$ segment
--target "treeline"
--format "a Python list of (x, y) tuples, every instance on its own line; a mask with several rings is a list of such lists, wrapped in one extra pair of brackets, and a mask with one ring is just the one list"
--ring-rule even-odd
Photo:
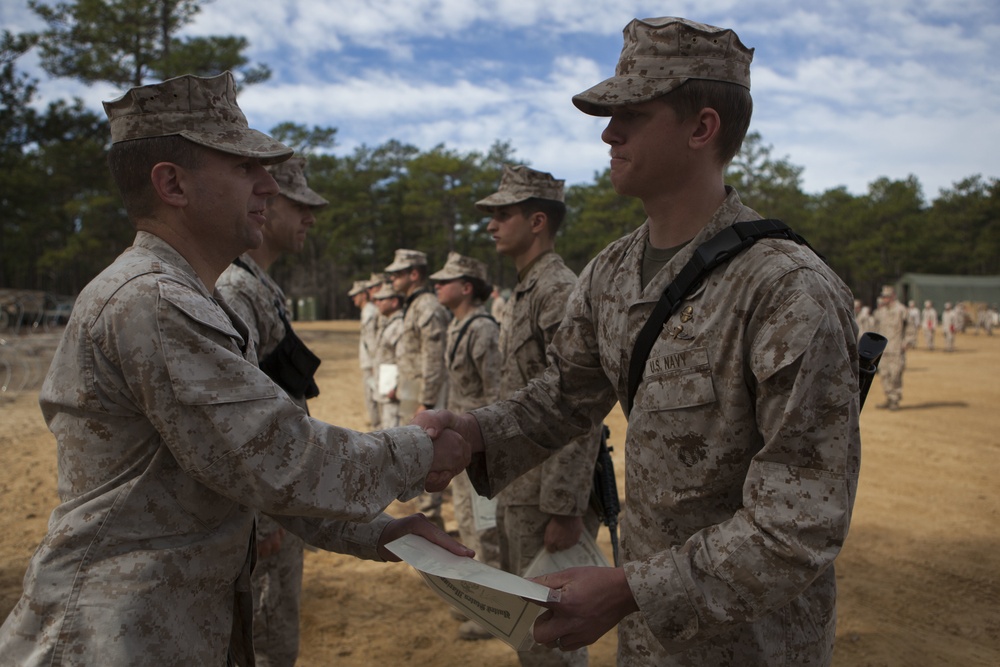
[[(227, 68), (240, 72), (245, 85), (268, 78), (266, 66), (246, 67), (245, 42), (228, 38), (172, 39), (182, 21), (192, 21), (198, 3), (150, 0), (142, 39), (118, 39), (122, 53), (93, 48), (102, 34), (94, 22), (108, 18), (84, 15), (88, 4), (59, 3), (46, 33), (18, 35), (3, 31), (0, 53), (0, 288), (36, 289), (73, 296), (131, 242), (134, 234), (104, 164), (110, 134), (104, 117), (85, 108), (80, 100), (60, 100), (40, 112), (31, 106), (37, 83), (16, 69), (17, 59), (33, 47), (43, 48), (43, 64), (52, 75), (117, 82), (124, 90), (137, 77), (165, 78), (186, 71), (210, 75)], [(391, 261), (394, 248), (405, 247), (427, 251), (433, 269), (453, 250), (484, 260), (491, 268), (494, 281), (508, 288), (517, 280), (512, 265), (499, 259), (474, 202), (496, 190), (502, 163), (532, 162), (508, 143), (497, 141), (485, 152), (459, 152), (440, 145), (427, 151), (396, 141), (361, 147), (345, 157), (334, 155), (336, 128), (308, 128), (289, 121), (270, 132), (309, 158), (309, 184), (332, 202), (320, 214), (304, 253), (275, 265), (275, 276), (292, 298), (314, 297), (319, 318), (338, 318), (354, 315), (346, 295), (352, 281), (382, 270)], [(767, 217), (781, 218), (806, 237), (862, 300), (871, 303), (881, 284), (894, 281), (904, 272), (982, 275), (1000, 274), (1000, 185), (997, 178), (967, 177), (929, 203), (917, 178), (876, 180), (862, 196), (838, 188), (814, 195), (801, 189), (802, 168), (774, 156), (759, 134), (752, 133), (729, 171), (728, 181), (739, 190), (744, 201)], [(637, 200), (616, 196), (606, 171), (567, 189), (568, 215), (556, 247), (577, 272), (608, 242), (636, 228), (645, 218)], [(124, 10), (139, 5), (112, 0), (100, 5)], [(95, 69), (100, 57), (119, 65), (118, 70)], [(207, 42), (214, 50), (212, 59), (197, 60)], [(87, 21), (90, 31), (66, 31)], [(163, 9), (188, 12), (172, 19)]]

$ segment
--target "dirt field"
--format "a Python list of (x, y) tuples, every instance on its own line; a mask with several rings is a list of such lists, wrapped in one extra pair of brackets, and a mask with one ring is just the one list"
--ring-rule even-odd
[[(837, 566), (840, 586), (838, 637), (834, 663), (837, 667), (1000, 666), (1000, 438), (1000, 337), (960, 335), (956, 353), (911, 351), (904, 379), (903, 409), (890, 413), (874, 407), (884, 399), (877, 380), (862, 418), (863, 452), (862, 478), (850, 538)], [(499, 641), (461, 642), (454, 637), (458, 624), (407, 565), (365, 562), (327, 553), (306, 554), (301, 667), (354, 666), (517, 665), (514, 654)], [(0, 589), (0, 618), (5, 618), (18, 597), (26, 563), (44, 531), (50, 510), (56, 505), (54, 444), (40, 417), (36, 392), (30, 387), (0, 394)], [(358, 325), (354, 322), (300, 323), (301, 335), (324, 360), (318, 381), (322, 393), (310, 405), (316, 417), (354, 428), (364, 429), (356, 355)], [(27, 366), (40, 369), (51, 342), (34, 333), (31, 341), (10, 341), (6, 347), (34, 350)], [(615, 638), (612, 632), (591, 648), (591, 666), (614, 666)], [(609, 418), (613, 444), (621, 445), (626, 424), (618, 411)], [(599, 541), (610, 555), (607, 532), (602, 528)], [(412, 508), (394, 504), (392, 514), (408, 513)]]

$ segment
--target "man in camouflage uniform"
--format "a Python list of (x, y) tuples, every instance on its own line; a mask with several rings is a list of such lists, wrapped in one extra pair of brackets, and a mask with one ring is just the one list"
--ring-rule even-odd
[(955, 336), (956, 332), (961, 329), (961, 312), (957, 306), (953, 306), (950, 302), (946, 302), (942, 313), (941, 322), (945, 345), (944, 350), (948, 352), (954, 352)]
[(902, 376), (905, 369), (906, 353), (906, 342), (908, 335), (909, 319), (907, 309), (897, 301), (894, 288), (887, 285), (882, 288), (878, 306), (874, 313), (874, 331), (889, 339), (882, 355), (878, 373), (886, 398), (885, 402), (876, 406), (881, 409), (898, 410), (902, 395)]
[(288, 159), (292, 149), (249, 127), (236, 102), (234, 78), (228, 72), (212, 78), (185, 76), (133, 89), (106, 105), (112, 136), (109, 165), (137, 235), (133, 244), (80, 293), (40, 393), (42, 414), (57, 440), (60, 504), (49, 519), (48, 531), (29, 563), (21, 598), (0, 629), (0, 654), (5, 665), (253, 665), (251, 572), (256, 558), (255, 521), (258, 511), (278, 517), (283, 527), (314, 545), (372, 559), (393, 558), (383, 545), (401, 534), (414, 531), (466, 556), (471, 553), (418, 516), (395, 520), (381, 512), (392, 500), (413, 498), (422, 488), (439, 489), (469, 461), (468, 445), (452, 433), (435, 434), (410, 426), (369, 436), (314, 420), (259, 368), (252, 331), (213, 287), (231, 261), (261, 243), (266, 200), (279, 194), (279, 186), (263, 166)]
[(377, 340), (379, 327), (381, 322), (378, 310), (373, 301), (373, 295), (381, 286), (384, 281), (381, 275), (373, 273), (368, 281), (355, 281), (349, 294), (360, 311), (359, 354), (359, 362), (362, 374), (364, 403), (368, 414), (369, 423), (375, 428), (381, 427), (379, 404), (375, 395), (376, 376), (373, 358), (374, 348)]
[[(381, 366), (386, 365), (398, 368), (398, 359), (402, 351), (401, 344), (403, 329), (402, 295), (395, 291), (389, 282), (383, 283), (373, 295), (373, 301), (378, 309), (382, 321), (374, 349), (374, 369), (381, 383)], [(384, 428), (388, 428), (401, 425), (399, 402), (396, 396), (396, 385), (384, 389), (380, 386), (376, 394), (379, 405), (381, 422)]]
[[(284, 293), (267, 272), (275, 261), (284, 254), (301, 252), (309, 229), (315, 224), (315, 211), (329, 202), (308, 187), (304, 172), (305, 159), (294, 157), (286, 161), (266, 167), (280, 188), (280, 194), (267, 199), (260, 247), (248, 250), (223, 272), (216, 284), (216, 288), (232, 309), (249, 328), (259, 360), (273, 355), (290, 328)], [(299, 645), (299, 613), (303, 567), (303, 543), (301, 539), (285, 531), (277, 521), (262, 513), (258, 518), (257, 529), (258, 561), (252, 575), (254, 598), (253, 640), (258, 665), (262, 667), (293, 666), (297, 658)], [(310, 383), (310, 391), (301, 393), (285, 386), (286, 392), (307, 413), (306, 399), (314, 395), (315, 383)], [(281, 384), (280, 376), (271, 378)]]
[(921, 312), (921, 329), (923, 330), (928, 351), (934, 350), (935, 332), (938, 325), (938, 315), (936, 310), (934, 309), (932, 301), (926, 300), (924, 303), (924, 307)]
[[(491, 294), (486, 265), (481, 261), (452, 252), (448, 255), (445, 267), (431, 275), (439, 302), (451, 312), (452, 319), (447, 328), (446, 363), (448, 374), (448, 396), (445, 407), (454, 412), (464, 412), (496, 402), (499, 396), (500, 360), (498, 344), (499, 325), (486, 311), (484, 304)], [(467, 474), (456, 476), (451, 485), (452, 503), (461, 541), (476, 551), (478, 559), (500, 569), (499, 541), (495, 525), (482, 530), (477, 529), (475, 506), (476, 498)], [(473, 620), (465, 620), (459, 628), (459, 638), (469, 640), (488, 639), (494, 636)]]
[[(622, 568), (576, 568), (540, 579), (562, 595), (534, 625), (535, 639), (568, 650), (591, 643), (617, 624), (619, 666), (791, 665), (806, 667), (830, 664), (835, 634), (836, 578), (833, 563), (845, 540), (856, 492), (860, 458), (857, 335), (850, 290), (810, 249), (787, 239), (762, 239), (711, 272), (664, 323), (644, 365), (626, 430)], [(509, 400), (459, 417), (440, 412), (418, 418), (418, 423), (457, 428), (474, 446), (470, 476), (479, 492), (491, 494), (602, 419), (616, 402), (629, 406), (628, 371), (634, 342), (659, 298), (703, 242), (739, 221), (760, 219), (724, 181), (724, 168), (740, 147), (750, 119), (749, 66), (752, 55), (733, 31), (675, 18), (634, 20), (624, 29), (625, 42), (615, 76), (573, 98), (583, 112), (611, 117), (602, 137), (611, 147), (610, 180), (618, 193), (640, 198), (649, 218), (638, 229), (606, 247), (582, 273), (566, 307), (566, 315), (548, 350), (549, 364), (541, 377)]]
[[(450, 314), (438, 301), (428, 284), (427, 254), (416, 250), (396, 249), (393, 262), (385, 270), (395, 290), (404, 295), (404, 318), (401, 353), (398, 359), (398, 380), (397, 393), (401, 420), (407, 421), (420, 412), (442, 406), (445, 397), (447, 373), (444, 364), (444, 347)], [(436, 525), (443, 527), (444, 523), (441, 512), (442, 494), (437, 492), (421, 494), (417, 508)]]
[[(498, 252), (513, 259), (519, 278), (506, 305), (499, 343), (501, 363), (500, 398), (508, 399), (542, 373), (546, 364), (546, 350), (563, 318), (568, 298), (577, 278), (554, 250), (556, 234), (565, 214), (563, 181), (555, 179), (550, 174), (521, 165), (504, 167), (498, 191), (475, 205), (492, 216), (486, 230), (493, 236)], [(599, 438), (598, 426), (497, 494), (497, 514), (503, 569), (521, 575), (543, 548), (553, 553), (577, 545), (585, 529), (596, 534), (597, 518), (588, 508)], [(538, 647), (518, 655), (522, 665), (587, 665), (587, 649), (566, 653)]]

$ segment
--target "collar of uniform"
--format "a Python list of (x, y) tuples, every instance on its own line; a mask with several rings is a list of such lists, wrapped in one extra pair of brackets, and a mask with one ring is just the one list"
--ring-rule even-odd
[[(673, 282), (699, 246), (724, 228), (732, 226), (737, 221), (761, 217), (743, 205), (738, 194), (732, 187), (726, 186), (727, 197), (713, 215), (711, 219), (688, 244), (684, 247), (668, 262), (657, 273), (642, 292), (640, 303), (654, 302), (658, 300), (667, 286)], [(634, 255), (636, 270), (641, 272), (641, 265), (646, 241), (648, 237), (648, 219), (647, 224), (633, 240), (633, 245), (629, 250), (630, 255)]]
[(541, 268), (547, 265), (552, 256), (556, 256), (554, 250), (546, 250), (535, 258), (518, 273), (518, 283), (515, 289), (521, 292), (525, 291), (533, 286), (541, 272)]
[(404, 312), (412, 303), (423, 294), (431, 294), (430, 288), (426, 286), (421, 286), (406, 298), (403, 308)]
[(145, 249), (163, 260), (165, 264), (183, 273), (189, 286), (194, 287), (208, 298), (219, 298), (218, 292), (209, 293), (193, 268), (183, 256), (167, 242), (154, 234), (144, 231), (138, 231), (133, 242), (133, 247)]

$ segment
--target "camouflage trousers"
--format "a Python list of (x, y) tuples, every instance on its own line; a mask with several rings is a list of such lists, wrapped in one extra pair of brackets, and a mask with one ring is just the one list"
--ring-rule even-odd
[(396, 427), (400, 425), (400, 415), (399, 402), (386, 400), (378, 404), (380, 413), (380, 429), (386, 429)]
[[(296, 663), (299, 647), (299, 615), (303, 570), (303, 553), (304, 545), (301, 539), (286, 531), (278, 552), (265, 557), (259, 557), (251, 577), (254, 599), (253, 640), (257, 667), (291, 667)], [(277, 523), (267, 517), (262, 517), (257, 530), (260, 537), (269, 534), (277, 528)]]
[(453, 479), (450, 485), (455, 518), (458, 525), (459, 535), (462, 543), (476, 551), (476, 559), (497, 568), (501, 568), (498, 531), (495, 526), (484, 530), (477, 530), (475, 521), (473, 499), (475, 492), (467, 473), (464, 471)]
[(924, 336), (928, 351), (934, 349), (934, 329), (924, 328)]
[(892, 355), (887, 357), (883, 355), (878, 371), (882, 386), (887, 402), (890, 407), (898, 406), (901, 400), (902, 394), (902, 377), (905, 366), (905, 357), (902, 355)]
[[(551, 516), (535, 506), (507, 506), (499, 505), (497, 509), (497, 527), (499, 535), (502, 569), (520, 575), (527, 569), (544, 545), (544, 535)], [(536, 644), (530, 651), (518, 652), (518, 660), (523, 667), (586, 667), (588, 663), (588, 653), (586, 648), (566, 652), (549, 649), (542, 645)], [(584, 517), (585, 529), (593, 535), (596, 534), (598, 523), (596, 515), (589, 513)]]

